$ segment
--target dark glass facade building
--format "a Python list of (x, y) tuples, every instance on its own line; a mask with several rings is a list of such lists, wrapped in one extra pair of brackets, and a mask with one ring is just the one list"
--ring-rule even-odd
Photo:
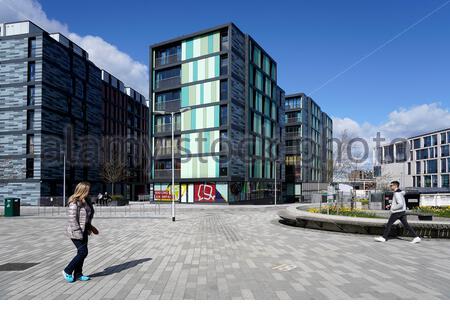
[(332, 181), (332, 155), (333, 157), (332, 144), (333, 130), (331, 118), (317, 105), (313, 99), (301, 93), (286, 96), (285, 101), (285, 136), (286, 154), (285, 158), (286, 172), (286, 195), (288, 199), (295, 200), (308, 201), (312, 193), (325, 190)]
[[(102, 79), (102, 71), (90, 60), (87, 52), (59, 33), (50, 34), (29, 21), (0, 24), (0, 202), (5, 197), (19, 197), (23, 204), (39, 204), (62, 203), (63, 185), (63, 175), (66, 175), (66, 197), (70, 194), (75, 184), (84, 179), (92, 183), (92, 194), (103, 191), (106, 187), (101, 174), (101, 164), (104, 158), (103, 139), (105, 132), (103, 128), (105, 113), (103, 97), (106, 84)], [(145, 124), (136, 131), (148, 130)], [(64, 158), (67, 169), (64, 173)], [(139, 103), (142, 104), (142, 98), (138, 97)]]

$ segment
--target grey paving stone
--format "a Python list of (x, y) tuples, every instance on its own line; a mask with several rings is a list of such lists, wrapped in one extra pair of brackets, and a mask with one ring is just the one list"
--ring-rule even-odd
[[(109, 216), (106, 211), (94, 220), (101, 233), (89, 239), (89, 254), (85, 263), (85, 274), (95, 275), (90, 282), (68, 284), (64, 282), (60, 273), (75, 253), (74, 245), (64, 236), (65, 216), (25, 216), (12, 219), (0, 218), (0, 262), (40, 262), (36, 266), (21, 272), (0, 272), (0, 299), (450, 299), (450, 271), (450, 240), (429, 240), (413, 246), (406, 241), (394, 239), (384, 244), (374, 243), (372, 237), (325, 232), (289, 227), (278, 223), (277, 213), (280, 208), (251, 206), (228, 207), (210, 206), (180, 206), (177, 211), (177, 222), (171, 222), (168, 207), (159, 219), (128, 213), (133, 217)], [(294, 266), (288, 270), (271, 268), (281, 265)]]

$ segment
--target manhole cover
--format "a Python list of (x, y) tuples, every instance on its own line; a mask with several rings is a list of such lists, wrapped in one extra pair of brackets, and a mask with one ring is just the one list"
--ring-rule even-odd
[(7, 264), (0, 265), (0, 271), (23, 271), (36, 265), (40, 263), (5, 263)]
[(281, 264), (281, 265), (276, 266), (272, 268), (272, 270), (285, 271), (289, 271), (294, 269), (298, 267), (294, 265), (285, 264)]

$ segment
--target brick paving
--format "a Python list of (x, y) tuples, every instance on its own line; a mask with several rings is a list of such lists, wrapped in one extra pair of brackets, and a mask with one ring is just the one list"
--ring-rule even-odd
[[(66, 220), (63, 216), (44, 214), (0, 219), (0, 263), (40, 263), (24, 271), (0, 271), (0, 299), (448, 299), (450, 295), (450, 240), (425, 240), (416, 246), (403, 239), (395, 239), (385, 243), (375, 243), (370, 236), (325, 232), (285, 226), (279, 223), (277, 213), (282, 207), (238, 206), (179, 206), (176, 223), (171, 222), (168, 207), (163, 207), (161, 214), (150, 213), (150, 207), (144, 210), (131, 208), (122, 216), (104, 210), (93, 222), (102, 234), (90, 237), (89, 254), (85, 263), (85, 273), (94, 276), (90, 282), (68, 284), (63, 281), (61, 271), (75, 253), (74, 245), (64, 235)], [(133, 215), (133, 209), (141, 212)]]

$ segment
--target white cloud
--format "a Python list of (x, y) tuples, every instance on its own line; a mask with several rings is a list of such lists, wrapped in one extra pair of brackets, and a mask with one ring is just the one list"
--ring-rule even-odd
[[(380, 144), (385, 144), (396, 139), (403, 139), (420, 134), (450, 127), (450, 111), (442, 106), (438, 103), (432, 103), (414, 106), (407, 108), (400, 108), (389, 113), (386, 121), (378, 125), (366, 122), (360, 124), (356, 121), (348, 117), (342, 118), (337, 117), (333, 118), (333, 134), (335, 138), (341, 138), (344, 130), (350, 138), (362, 138), (367, 141), (369, 148), (369, 154), (365, 165), (370, 167), (373, 156), (372, 151), (376, 144), (373, 140), (379, 131), (381, 137), (387, 139)], [(355, 148), (362, 145), (355, 143)]]
[(0, 22), (6, 22), (24, 20), (30, 20), (50, 33), (55, 32), (60, 32), (69, 38), (89, 53), (89, 58), (99, 67), (106, 70), (124, 82), (126, 86), (130, 86), (144, 95), (148, 97), (148, 67), (144, 64), (132, 59), (129, 55), (121, 51), (115, 46), (107, 42), (100, 37), (91, 35), (82, 36), (71, 32), (66, 24), (57, 20), (49, 18), (38, 1), (34, 0), (0, 0)]

